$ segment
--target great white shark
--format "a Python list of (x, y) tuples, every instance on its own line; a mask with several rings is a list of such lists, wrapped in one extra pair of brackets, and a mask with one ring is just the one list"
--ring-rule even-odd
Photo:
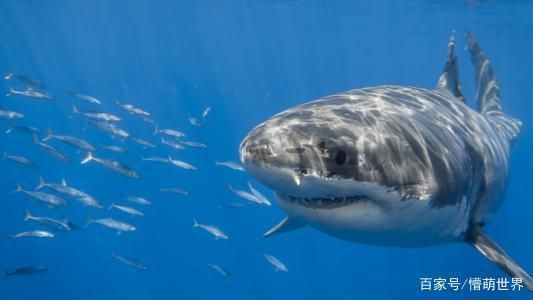
[(519, 133), (522, 122), (503, 113), (500, 98), (500, 90), (492, 67), (484, 52), (471, 34), (467, 32), (467, 46), (475, 70), (478, 112), (467, 105), (460, 85), (454, 33), (449, 41), (446, 63), (435, 89), (400, 86), (382, 86), (357, 89), (332, 95), (283, 111), (256, 127), (245, 137), (240, 146), (240, 158), (247, 172), (257, 180), (275, 191), (280, 207), (289, 215), (264, 235), (265, 237), (294, 230), (308, 225), (333, 236), (350, 241), (385, 246), (418, 247), (457, 242), (467, 242), (512, 277), (521, 277), (527, 289), (533, 290), (533, 279), (485, 233), (483, 229), (500, 206), (503, 199), (507, 181), (511, 148)]

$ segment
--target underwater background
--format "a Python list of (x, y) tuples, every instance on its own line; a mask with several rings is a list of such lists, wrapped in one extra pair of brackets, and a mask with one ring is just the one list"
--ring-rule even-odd
[[(533, 56), (533, 3), (529, 1), (240, 1), (203, 0), (199, 1), (54, 1), (0, 1), (0, 72), (24, 74), (43, 82), (54, 101), (35, 100), (15, 95), (5, 96), (10, 86), (22, 88), (15, 80), (0, 80), (0, 107), (25, 114), (24, 119), (13, 121), (0, 120), (0, 151), (31, 158), (40, 168), (21, 168), (5, 158), (0, 161), (0, 270), (11, 271), (25, 265), (47, 266), (48, 272), (31, 276), (12, 276), (0, 282), (0, 299), (426, 299), (430, 298), (507, 299), (530, 298), (529, 292), (420, 292), (420, 277), (503, 277), (507, 276), (470, 246), (462, 243), (417, 249), (387, 248), (345, 242), (308, 228), (264, 240), (260, 236), (284, 217), (271, 192), (245, 173), (215, 165), (214, 161), (238, 161), (238, 145), (247, 132), (279, 111), (337, 92), (376, 85), (395, 84), (434, 88), (444, 65), (448, 40), (453, 30), (457, 31), (457, 49), (464, 94), (472, 106), (475, 98), (475, 84), (463, 32), (472, 31), (491, 61), (500, 85), (504, 111), (525, 123), (512, 152), (509, 185), (503, 205), (486, 230), (525, 270), (533, 271), (533, 194), (530, 181), (533, 168)], [(71, 164), (60, 162), (32, 143), (31, 134), (2, 132), (12, 125), (32, 125), (44, 132), (50, 127), (54, 133), (80, 137), (97, 147), (95, 156), (119, 160), (139, 172), (141, 179), (128, 178), (94, 163), (79, 164), (87, 154), (50, 139), (49, 143), (72, 158)], [(13, 193), (17, 183), (31, 191), (39, 182), (40, 175), (48, 182), (58, 183), (62, 180), (96, 198), (106, 209), (85, 207), (71, 198), (67, 208), (54, 209), (38, 204), (22, 193)], [(120, 127), (156, 145), (153, 149), (107, 135), (71, 112), (74, 104), (80, 111), (99, 110), (121, 116)], [(188, 139), (206, 144), (208, 148), (189, 148), (177, 151), (160, 143), (161, 135), (153, 135), (155, 126), (127, 113), (112, 101), (117, 98), (148, 111), (158, 127), (184, 131)], [(57, 233), (53, 239), (9, 239), (4, 236), (41, 227), (23, 220), (26, 208), (35, 215), (69, 219), (81, 229)], [(274, 203), (271, 207), (247, 202), (230, 191), (227, 184), (246, 190), (248, 180)], [(118, 234), (94, 223), (84, 229), (87, 219), (112, 217), (137, 226), (137, 231)], [(146, 162), (141, 158), (170, 155), (198, 167), (195, 171)], [(193, 219), (222, 228), (230, 239), (217, 239), (193, 226)], [(133, 218), (115, 209), (107, 209), (112, 202), (141, 208), (146, 216)], [(141, 261), (149, 270), (138, 270), (113, 259), (112, 252)], [(278, 272), (261, 254), (273, 254), (285, 264), (290, 272)], [(90, 105), (71, 95), (69, 91), (84, 93), (102, 100), (102, 105)], [(139, 206), (123, 200), (124, 195), (138, 195), (150, 200), (153, 205)], [(117, 144), (128, 150), (128, 154), (116, 154), (97, 146)], [(189, 192), (188, 196), (160, 192), (161, 188), (178, 187)], [(232, 274), (227, 278), (205, 265), (220, 264)], [(192, 126), (189, 117), (202, 119), (201, 126)], [(201, 114), (208, 106), (212, 108), (204, 121)]]

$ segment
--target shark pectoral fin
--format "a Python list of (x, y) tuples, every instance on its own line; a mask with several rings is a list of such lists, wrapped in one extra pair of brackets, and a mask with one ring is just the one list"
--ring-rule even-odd
[(274, 235), (287, 232), (293, 231), (301, 228), (305, 226), (303, 224), (292, 217), (288, 216), (285, 218), (280, 222), (268, 231), (263, 235), (263, 238), (267, 238)]
[(533, 291), (533, 278), (516, 263), (511, 257), (506, 254), (504, 250), (500, 247), (486, 234), (479, 227), (471, 230), (466, 240), (471, 244), (488, 259), (497, 265), (509, 275), (514, 278), (522, 278), (523, 284), (526, 287), (531, 291)]
[(449, 40), (447, 57), (444, 69), (439, 79), (437, 86), (438, 89), (447, 90), (458, 99), (462, 101), (462, 102), (466, 102), (465, 98), (462, 92), (459, 74), (457, 58), (455, 54), (455, 32), (453, 32)]

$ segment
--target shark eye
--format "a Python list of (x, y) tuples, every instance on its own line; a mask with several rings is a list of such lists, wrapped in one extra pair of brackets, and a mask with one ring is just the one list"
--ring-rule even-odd
[(338, 165), (343, 165), (346, 161), (347, 157), (345, 152), (342, 150), (338, 150), (335, 156), (335, 160)]

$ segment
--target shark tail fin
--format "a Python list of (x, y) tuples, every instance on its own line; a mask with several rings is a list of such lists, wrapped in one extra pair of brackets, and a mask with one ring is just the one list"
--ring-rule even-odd
[(46, 135), (43, 139), (43, 141), (47, 141), (51, 139), (53, 136), (53, 131), (49, 128), (48, 127)]
[(531, 291), (533, 291), (533, 278), (514, 261), (502, 248), (477, 226), (476, 226), (470, 230), (467, 236), (467, 241), (475, 247), (479, 252), (513, 278), (522, 278), (523, 285)]
[(38, 190), (44, 187), (46, 184), (43, 177), (41, 176), (39, 176), (39, 185), (34, 189), (37, 190)]
[(92, 152), (88, 152), (86, 157), (81, 161), (81, 164), (85, 164), (93, 160), (94, 160), (94, 155), (93, 157)]
[(465, 98), (463, 94), (459, 77), (458, 63), (457, 58), (455, 54), (455, 31), (453, 31), (448, 44), (448, 50), (446, 62), (442, 73), (440, 77), (437, 85), (437, 89), (446, 90), (448, 91), (458, 99), (466, 104)]
[(31, 219), (32, 217), (33, 219), (33, 217), (28, 209), (25, 209), (25, 216), (24, 221), (27, 221)]

